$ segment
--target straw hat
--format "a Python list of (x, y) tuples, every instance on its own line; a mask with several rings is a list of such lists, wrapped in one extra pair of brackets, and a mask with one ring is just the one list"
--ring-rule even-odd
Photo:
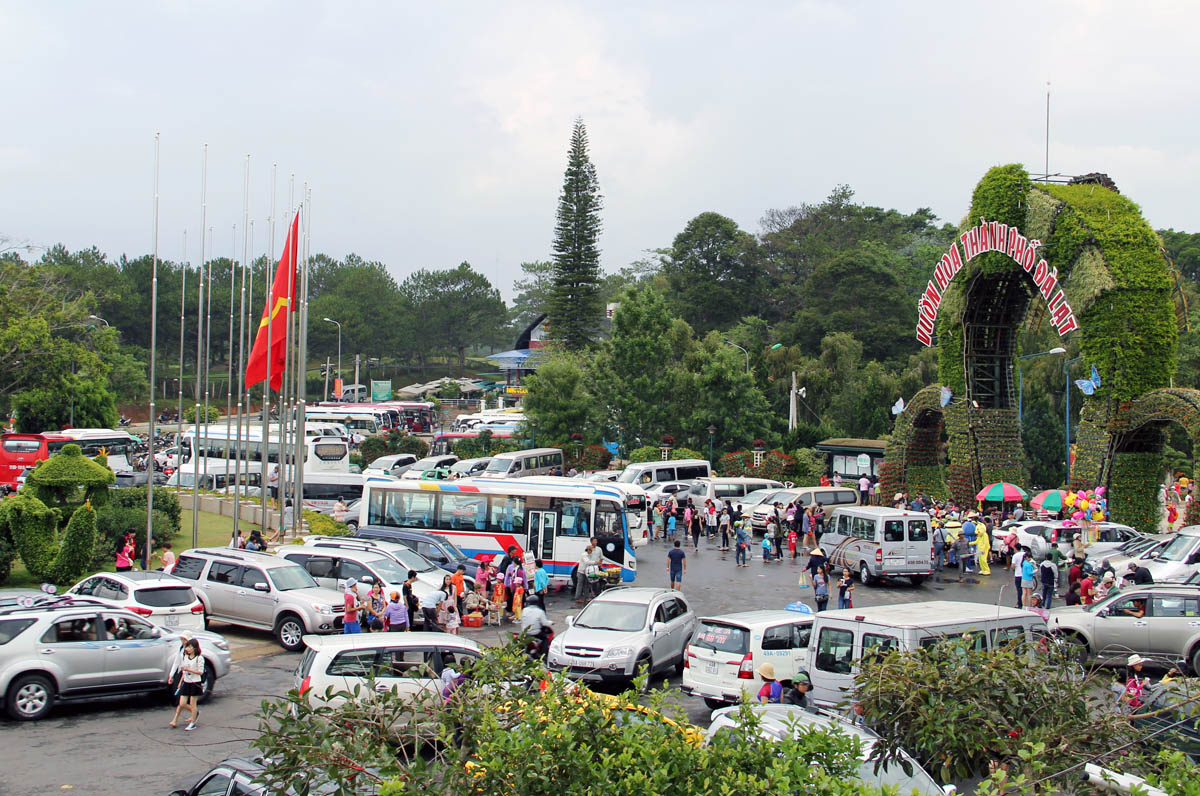
[(763, 663), (756, 671), (763, 679), (770, 680), (776, 679), (773, 664), (769, 663)]

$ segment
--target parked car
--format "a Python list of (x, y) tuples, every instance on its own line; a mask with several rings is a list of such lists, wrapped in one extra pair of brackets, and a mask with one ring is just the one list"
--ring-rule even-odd
[[(993, 527), (991, 540), (993, 549), (999, 551), (1006, 550), (1005, 539), (1010, 533), (1016, 532), (1019, 546), (1028, 548), (1035, 561), (1040, 561), (1046, 558), (1052, 545), (1057, 541), (1057, 532), (1051, 528), (1049, 523), (1038, 521), (1024, 521), (1008, 522), (1001, 526)], [(983, 524), (979, 521), (977, 533), (982, 532)]]
[(788, 503), (798, 499), (806, 508), (818, 503), (823, 507), (826, 518), (826, 528), (830, 528), (830, 518), (833, 510), (839, 506), (853, 506), (858, 504), (859, 498), (857, 491), (848, 487), (794, 487), (775, 491), (750, 507), (744, 501), (742, 505), (749, 515), (753, 532), (764, 533), (768, 517), (774, 509), (775, 502), (781, 504), (781, 516)]
[[(178, 653), (180, 635), (154, 625), (134, 613), (84, 598), (59, 598), (48, 603), (0, 610), (0, 699), (11, 717), (18, 720), (42, 719), (58, 702), (167, 690), (170, 671)], [(231, 659), (228, 645), (220, 635), (203, 631), (189, 631), (198, 641), (206, 664), (202, 700), (210, 696), (216, 680), (229, 672)]]
[(101, 573), (84, 579), (68, 590), (67, 594), (91, 599), (109, 606), (123, 608), (144, 617), (152, 623), (173, 631), (204, 629), (204, 606), (193, 589), (191, 583), (164, 572), (151, 570), (108, 573)]
[(1107, 570), (1117, 574), (1124, 575), (1130, 561), (1136, 561), (1141, 566), (1142, 562), (1156, 560), (1158, 551), (1162, 550), (1170, 540), (1174, 538), (1174, 534), (1154, 534), (1131, 539), (1112, 550), (1097, 552), (1089, 550), (1085, 557), (1083, 568), (1086, 575), (1100, 575)]
[(461, 460), (451, 465), (450, 470), (451, 477), (460, 478), (471, 477), (479, 475), (485, 471), (492, 460), (492, 457), (479, 457), (470, 459)]
[(401, 453), (382, 456), (376, 459), (367, 467), (363, 469), (363, 474), (377, 476), (386, 475), (398, 477), (412, 467), (419, 460), (415, 454)]
[(779, 680), (792, 679), (797, 673), (808, 669), (808, 653), (813, 616), (784, 610), (755, 610), (701, 618), (687, 648), (681, 687), (684, 693), (703, 698), (707, 706), (714, 709), (738, 702), (744, 693), (753, 700), (761, 684), (755, 678), (755, 668), (765, 662), (772, 663)]
[(1180, 660), (1187, 661), (1193, 672), (1200, 672), (1200, 586), (1181, 584), (1150, 584), (1142, 586), (1126, 586), (1100, 602), (1091, 605), (1056, 608), (1049, 611), (1049, 629), (1076, 646), (1081, 657), (1094, 657), (1102, 662), (1121, 663), (1132, 653), (1141, 654), (1168, 669)]
[[(1100, 522), (1091, 524), (1096, 540), (1085, 547), (1085, 554), (1101, 555), (1115, 551), (1124, 544), (1132, 540), (1143, 538), (1145, 535), (1130, 526), (1111, 522)], [(1075, 537), (1079, 535), (1081, 529), (1073, 525), (1067, 525), (1063, 522), (1054, 522), (1049, 524), (1053, 540), (1065, 556), (1070, 557), (1072, 553), (1072, 543)]]
[(447, 666), (460, 672), (480, 656), (479, 646), (472, 640), (444, 633), (407, 632), (358, 634), (339, 636), (305, 636), (304, 643), (306, 648), (295, 672), (295, 686), (300, 695), (311, 703), (334, 707), (346, 700), (339, 692), (367, 691), (372, 677), (376, 690), (390, 690), (402, 696), (416, 697), (420, 695), (439, 696), (441, 691), (440, 675)]
[[(410, 548), (399, 542), (353, 537), (336, 537), (316, 535), (311, 535), (304, 538), (304, 545), (308, 547), (372, 551), (392, 558), (406, 571), (411, 570), (417, 573), (418, 583), (425, 587), (418, 595), (432, 589), (440, 588), (446, 572)], [(474, 578), (464, 577), (464, 584), (469, 589), (474, 589)]]
[(221, 762), (202, 775), (191, 788), (173, 790), (170, 796), (268, 796), (265, 786), (258, 781), (266, 768), (260, 762), (237, 758), (231, 758)]
[(634, 587), (620, 587), (607, 590), (595, 598), (576, 616), (567, 616), (568, 627), (551, 642), (548, 661), (550, 669), (564, 671), (569, 676), (592, 681), (627, 681), (642, 674), (650, 674), (673, 667), (678, 672), (684, 668), (685, 650), (697, 624), (696, 617), (685, 596), (678, 591), (660, 588)]
[(691, 486), (691, 481), (670, 481), (641, 485), (650, 501), (657, 502), (668, 496), (673, 497), (678, 505), (682, 506), (686, 505)]
[[(361, 601), (366, 602), (374, 585), (378, 583), (382, 585), (385, 598), (393, 592), (401, 592), (408, 570), (397, 563), (395, 559), (376, 550), (346, 548), (285, 545), (276, 554), (285, 559), (303, 566), (319, 586), (344, 592), (347, 582), (352, 578), (357, 581), (355, 588)], [(419, 582), (414, 585), (414, 593), (419, 597), (437, 588)]]
[[(828, 730), (858, 738), (862, 742), (861, 763), (857, 771), (858, 778), (864, 783), (878, 787), (891, 786), (899, 794), (917, 793), (923, 796), (942, 796), (958, 792), (954, 785), (941, 786), (913, 759), (906, 754), (903, 764), (891, 764), (876, 770), (870, 754), (879, 736), (870, 729), (827, 714), (810, 712), (797, 706), (778, 704), (752, 704), (751, 708), (758, 719), (757, 732), (763, 737), (773, 741), (780, 741), (792, 735), (817, 729)], [(742, 726), (738, 715), (741, 707), (735, 706), (715, 711), (706, 734), (706, 742), (710, 744), (731, 743), (744, 744), (746, 729)]]
[(1200, 524), (1183, 528), (1176, 533), (1174, 538), (1156, 555), (1153, 561), (1148, 561), (1144, 564), (1156, 583), (1169, 582), (1183, 582), (1200, 569), (1197, 565), (1200, 564)]
[(269, 553), (225, 548), (196, 548), (181, 553), (172, 572), (174, 576), (193, 582), (204, 606), (205, 621), (212, 619), (252, 628), (271, 630), (284, 648), (293, 651), (302, 648), (305, 633), (335, 633), (341, 631), (344, 600), (341, 592), (319, 587), (304, 567)]
[(354, 539), (369, 539), (398, 542), (408, 547), (448, 573), (454, 573), (460, 563), (466, 566), (466, 576), (476, 578), (479, 562), (469, 557), (445, 537), (438, 534), (418, 530), (398, 528), (360, 528), (355, 531)]
[(459, 457), (452, 455), (439, 455), (425, 457), (415, 462), (399, 476), (403, 479), (410, 480), (420, 480), (426, 472), (444, 469), (449, 470), (455, 463), (459, 461)]
[(28, 607), (54, 599), (53, 594), (38, 589), (24, 588), (6, 588), (0, 590), (0, 609), (19, 607)]

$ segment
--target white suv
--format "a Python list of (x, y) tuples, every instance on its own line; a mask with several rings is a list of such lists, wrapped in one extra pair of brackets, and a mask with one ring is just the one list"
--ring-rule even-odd
[(441, 687), (440, 677), (445, 668), (449, 667), (460, 673), (480, 656), (479, 646), (473, 641), (444, 633), (407, 632), (358, 634), (338, 636), (304, 636), (305, 649), (295, 673), (295, 685), (300, 695), (312, 704), (335, 706), (346, 700), (339, 692), (354, 693), (368, 688), (368, 682), (372, 677), (377, 691), (391, 690), (403, 696), (414, 697), (424, 694), (433, 697), (440, 695)]
[(685, 650), (697, 624), (696, 616), (681, 592), (662, 588), (618, 587), (603, 592), (595, 598), (576, 616), (567, 616), (568, 628), (551, 642), (548, 658), (550, 668), (564, 671), (570, 676), (593, 681), (627, 681), (644, 673), (651, 674), (673, 666), (677, 672), (683, 670)]
[(189, 583), (164, 572), (151, 570), (108, 573), (102, 573), (84, 579), (69, 590), (68, 595), (83, 597), (114, 607), (124, 608), (145, 618), (152, 623), (173, 632), (204, 629), (204, 606)]

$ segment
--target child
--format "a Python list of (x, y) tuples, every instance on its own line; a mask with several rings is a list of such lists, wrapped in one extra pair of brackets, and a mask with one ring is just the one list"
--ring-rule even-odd
[(764, 535), (762, 542), (762, 557), (764, 563), (769, 563), (771, 560), (771, 556), (773, 547), (771, 537), (768, 535)]
[(852, 591), (856, 588), (849, 568), (844, 568), (843, 573), (838, 585), (839, 591), (838, 609), (846, 609), (852, 607)]
[(443, 625), (448, 633), (455, 635), (459, 635), (459, 628), (461, 624), (461, 619), (454, 598), (452, 598), (446, 602), (446, 613)]
[(798, 554), (797, 549), (798, 535), (794, 525), (788, 530), (787, 539), (788, 548), (791, 554), (792, 559), (795, 560)]
[(667, 535), (668, 539), (674, 539), (675, 535), (677, 519), (676, 518), (676, 514), (673, 510), (667, 517)]
[(548, 597), (549, 581), (548, 575), (544, 568), (544, 562), (540, 559), (535, 559), (534, 587), (533, 592), (540, 596), (544, 606)]

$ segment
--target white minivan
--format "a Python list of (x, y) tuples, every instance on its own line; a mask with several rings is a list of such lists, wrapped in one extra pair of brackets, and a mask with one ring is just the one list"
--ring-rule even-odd
[(976, 650), (994, 650), (1014, 640), (1035, 641), (1035, 634), (1046, 634), (1046, 624), (1041, 616), (1025, 610), (979, 603), (948, 601), (928, 601), (826, 611), (814, 614), (811, 632), (808, 670), (812, 683), (810, 698), (817, 706), (832, 706), (852, 697), (857, 664), (864, 656), (885, 654), (892, 649), (907, 651), (966, 636), (972, 638)]
[(711, 477), (711, 464), (705, 459), (682, 459), (676, 460), (641, 462), (629, 464), (616, 480), (625, 483), (634, 483), (642, 487), (670, 481), (689, 481), (699, 478)]
[(563, 450), (555, 448), (540, 448), (494, 454), (486, 468), (478, 477), (489, 478), (514, 478), (556, 474), (563, 475), (564, 463)]
[(695, 506), (702, 506), (707, 499), (719, 504), (727, 500), (736, 505), (746, 495), (757, 490), (776, 489), (785, 489), (786, 484), (771, 479), (747, 477), (707, 477), (694, 480), (689, 490), (689, 495)]
[(798, 672), (807, 671), (812, 615), (783, 610), (755, 610), (704, 618), (700, 620), (685, 652), (682, 686), (684, 693), (703, 698), (708, 707), (714, 709), (739, 702), (744, 693), (753, 701), (762, 683), (755, 676), (755, 669), (765, 662), (772, 663), (778, 680), (791, 680)]
[(845, 567), (858, 574), (864, 586), (884, 577), (905, 576), (917, 587), (932, 573), (933, 549), (929, 514), (876, 506), (844, 506), (834, 510), (819, 544), (837, 575)]

